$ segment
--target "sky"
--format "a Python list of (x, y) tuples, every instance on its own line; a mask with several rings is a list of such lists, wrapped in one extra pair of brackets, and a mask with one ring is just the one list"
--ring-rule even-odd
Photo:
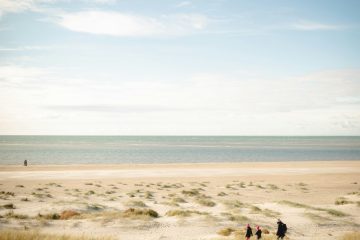
[(304, 0), (298, 1), (276, 0), (272, 1), (258, 0), (151, 0), (0, 0), (0, 135), (41, 135), (261, 135), (360, 135), (360, 0)]

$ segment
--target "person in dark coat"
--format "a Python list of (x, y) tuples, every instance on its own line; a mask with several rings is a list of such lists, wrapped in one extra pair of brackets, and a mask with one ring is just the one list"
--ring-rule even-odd
[(24, 166), (27, 166), (28, 163), (27, 160), (24, 160)]
[(283, 239), (285, 236), (287, 229), (286, 223), (285, 225), (280, 219), (279, 219), (277, 223), (278, 225), (277, 234), (276, 232), (277, 238), (278, 239)]
[(257, 239), (261, 239), (262, 231), (259, 226), (256, 226), (256, 230), (257, 230), (255, 234), (257, 237)]
[(247, 224), (246, 235), (245, 234), (246, 240), (249, 240), (252, 235), (253, 235), (252, 230), (249, 224)]

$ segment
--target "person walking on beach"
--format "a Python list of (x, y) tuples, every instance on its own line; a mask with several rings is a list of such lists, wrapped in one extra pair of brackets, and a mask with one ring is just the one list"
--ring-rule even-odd
[(276, 235), (277, 235), (277, 239), (282, 239), (284, 238), (287, 231), (287, 228), (286, 224), (285, 224), (279, 219), (277, 223), (278, 225), (278, 227)]
[(246, 235), (245, 234), (246, 240), (249, 240), (252, 235), (253, 235), (252, 230), (249, 224), (247, 224)]
[(24, 166), (27, 166), (28, 163), (27, 160), (24, 160), (24, 164), (23, 162)]
[(256, 226), (256, 230), (257, 230), (255, 234), (257, 237), (257, 239), (261, 239), (262, 231), (259, 226)]

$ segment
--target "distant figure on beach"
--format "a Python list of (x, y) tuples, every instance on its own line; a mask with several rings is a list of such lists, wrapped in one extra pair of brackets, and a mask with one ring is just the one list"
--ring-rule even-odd
[(249, 224), (247, 224), (246, 235), (245, 234), (246, 240), (249, 240), (252, 235), (253, 235), (252, 230)]
[(277, 234), (276, 232), (277, 238), (278, 239), (282, 239), (284, 238), (287, 231), (287, 227), (286, 224), (284, 224), (279, 218), (277, 223), (278, 225)]
[(261, 239), (262, 230), (261, 230), (259, 226), (256, 226), (256, 230), (257, 230), (255, 234), (257, 237), (257, 239)]
[(27, 166), (28, 163), (27, 160), (24, 160), (24, 166)]

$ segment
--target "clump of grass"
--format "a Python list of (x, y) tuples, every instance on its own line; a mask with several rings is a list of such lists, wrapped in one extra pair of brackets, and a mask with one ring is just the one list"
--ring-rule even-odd
[(224, 192), (221, 192), (216, 195), (218, 196), (226, 196), (229, 195)]
[(43, 198), (47, 197), (48, 198), (52, 198), (52, 195), (48, 193), (47, 194), (39, 193), (32, 192), (31, 196), (32, 195), (35, 197), (39, 198)]
[(14, 213), (14, 211), (12, 210), (8, 212), (3, 216), (7, 218), (23, 219), (28, 219), (29, 217), (29, 216), (22, 214), (18, 214)]
[(24, 185), (16, 185), (17, 188), (24, 188)]
[(142, 201), (138, 201), (133, 200), (129, 201), (124, 205), (126, 205), (132, 207), (144, 207), (148, 206)]
[(350, 201), (343, 197), (341, 197), (337, 199), (336, 198), (335, 205), (342, 205), (355, 203), (352, 201)]
[(109, 195), (112, 194), (116, 193), (116, 191), (106, 191), (105, 193)]
[(182, 190), (182, 192), (180, 192), (184, 195), (191, 196), (199, 196), (200, 194), (199, 190), (195, 189), (190, 189), (192, 190)]
[(307, 205), (299, 203), (289, 201), (285, 200), (284, 201), (280, 201), (279, 203), (288, 205), (293, 207), (309, 209), (313, 210), (322, 211), (323, 211), (329, 214), (330, 215), (338, 217), (344, 217), (348, 215), (342, 212), (337, 210), (331, 209), (322, 208), (314, 207)]
[(261, 186), (263, 185), (257, 184), (256, 187), (260, 189), (265, 189), (265, 187)]
[(277, 185), (273, 184), (269, 184), (267, 185), (270, 189), (274, 190), (278, 190), (279, 188)]
[(274, 218), (278, 218), (281, 214), (279, 212), (269, 209), (264, 209), (262, 213), (266, 216), (269, 217)]
[(238, 214), (229, 214), (228, 219), (230, 221), (240, 223), (244, 223), (249, 221), (249, 218), (245, 216)]
[(29, 199), (25, 197), (26, 198), (21, 198), (21, 201), (29, 201)]
[(16, 208), (14, 204), (13, 203), (9, 203), (1, 206), (3, 207), (1, 208), (10, 209), (15, 209)]
[(145, 217), (158, 218), (159, 216), (159, 214), (155, 211), (151, 209), (141, 209), (129, 208), (123, 212), (122, 216), (128, 218), (138, 218)]
[(86, 183), (85, 184), (85, 185), (89, 185), (90, 186), (94, 184), (90, 182)]
[(151, 199), (155, 196), (152, 195), (154, 194), (148, 191), (146, 193), (145, 191), (145, 196), (143, 196), (147, 199)]
[(80, 214), (80, 213), (73, 210), (67, 210), (63, 211), (60, 215), (60, 220), (67, 220), (74, 217), (75, 216), (81, 215)]
[(230, 201), (225, 201), (224, 204), (226, 206), (229, 208), (241, 208), (245, 206), (245, 204), (237, 200), (228, 200)]
[(307, 213), (304, 213), (304, 217), (305, 216), (314, 221), (314, 222), (321, 223), (331, 220), (331, 219), (324, 217), (314, 213), (309, 212), (305, 212)]
[(95, 194), (95, 191), (91, 190), (87, 192), (86, 195), (91, 195)]
[(166, 216), (170, 216), (170, 217), (174, 216), (183, 217), (188, 217), (194, 215), (192, 214), (199, 215), (208, 215), (208, 213), (204, 212), (197, 211), (191, 210), (170, 210), (166, 212)]
[(216, 233), (223, 236), (228, 236), (232, 234), (235, 230), (232, 228), (222, 228), (224, 229), (221, 229)]
[(217, 204), (216, 203), (208, 199), (204, 198), (199, 198), (195, 201), (197, 201), (197, 203), (203, 206), (209, 207), (213, 207)]
[(0, 194), (3, 195), (10, 196), (14, 197), (16, 195), (14, 194), (16, 193), (12, 192), (7, 191), (9, 192), (1, 191)]
[(254, 213), (258, 213), (262, 212), (261, 208), (260, 208), (256, 206), (251, 206), (251, 212)]
[(353, 233), (348, 233), (342, 236), (341, 240), (359, 240), (360, 238), (360, 232), (351, 232)]
[(301, 182), (297, 184), (302, 187), (308, 186), (306, 185), (308, 184)]
[[(338, 217), (344, 217), (348, 215), (340, 211), (332, 209), (321, 209), (321, 211), (325, 211), (326, 212), (330, 215)], [(318, 210), (320, 210), (319, 208)]]
[(45, 240), (111, 240), (111, 238), (107, 237), (96, 238), (83, 236), (79, 237), (64, 235), (45, 234), (35, 231), (28, 231), (16, 229), (13, 230), (1, 230), (0, 233), (0, 240), (40, 240), (38, 239)]
[(186, 203), (186, 200), (182, 199), (184, 198), (178, 197), (174, 197), (173, 199), (172, 197), (172, 202), (177, 203)]
[(85, 207), (87, 207), (87, 210), (92, 211), (99, 211), (104, 210), (105, 207), (103, 205), (97, 204), (89, 204)]
[(44, 214), (44, 215), (40, 213), (38, 215), (38, 219), (42, 219), (53, 220), (58, 220), (60, 219), (60, 215), (57, 213), (52, 213)]

